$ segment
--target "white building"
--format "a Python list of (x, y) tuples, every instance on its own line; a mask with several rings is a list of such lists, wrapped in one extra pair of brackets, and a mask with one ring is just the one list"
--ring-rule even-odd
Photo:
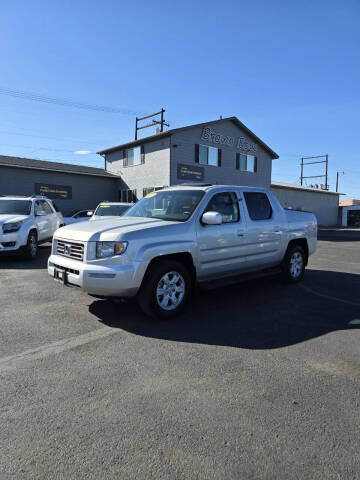
[(326, 226), (333, 226), (338, 224), (339, 200), (340, 193), (303, 186), (277, 182), (271, 182), (271, 189), (278, 199), (284, 208), (289, 208), (297, 210), (303, 210), (313, 212), (316, 216), (319, 225)]

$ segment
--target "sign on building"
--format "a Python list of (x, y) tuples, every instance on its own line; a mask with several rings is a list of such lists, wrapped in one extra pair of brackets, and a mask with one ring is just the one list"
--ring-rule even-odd
[(72, 187), (68, 186), (49, 184), (35, 183), (35, 195), (43, 195), (51, 199), (61, 199), (72, 200)]
[(178, 164), (177, 167), (177, 177), (180, 179), (195, 181), (203, 181), (204, 179), (204, 168), (202, 167), (190, 165), (182, 164)]

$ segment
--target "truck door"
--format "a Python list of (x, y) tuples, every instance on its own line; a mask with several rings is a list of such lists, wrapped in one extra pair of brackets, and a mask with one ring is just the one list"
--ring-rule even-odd
[(265, 191), (254, 191), (244, 189), (243, 192), (244, 201), (243, 201), (246, 218), (246, 237), (247, 259), (247, 266), (249, 270), (266, 268), (277, 265), (281, 262), (283, 229), (284, 229), (283, 218), (276, 205), (272, 205), (271, 200)]
[[(214, 194), (205, 208), (200, 217), (197, 227), (198, 263), (198, 279), (205, 280), (240, 273), (245, 269), (246, 257), (244, 247), (244, 240), (245, 222), (238, 196), (235, 192), (228, 191)], [(222, 216), (222, 224), (218, 225), (205, 225), (201, 223), (201, 218), (202, 214), (209, 211), (219, 212)]]

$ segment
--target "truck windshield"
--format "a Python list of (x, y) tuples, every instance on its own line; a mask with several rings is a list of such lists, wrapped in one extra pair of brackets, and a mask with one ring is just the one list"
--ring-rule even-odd
[(96, 216), (121, 216), (129, 209), (129, 205), (116, 205), (106, 204), (102, 204), (97, 207), (97, 208), (94, 214)]
[(29, 215), (31, 211), (31, 201), (27, 200), (10, 200), (0, 199), (0, 215), (3, 214), (12, 214), (25, 215)]
[(135, 204), (126, 214), (126, 216), (133, 217), (140, 217), (155, 218), (170, 221), (185, 221), (189, 219), (203, 196), (205, 192), (200, 190), (171, 190), (167, 191), (152, 192)]

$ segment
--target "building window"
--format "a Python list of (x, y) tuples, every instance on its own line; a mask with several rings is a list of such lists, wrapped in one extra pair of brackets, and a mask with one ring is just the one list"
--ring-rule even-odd
[(120, 190), (119, 195), (119, 201), (125, 203), (135, 203), (137, 200), (137, 193), (136, 189), (132, 189), (134, 190)]
[(145, 163), (145, 160), (144, 147), (142, 144), (141, 146), (125, 150), (124, 151), (124, 167), (134, 166), (139, 165)]
[(236, 156), (236, 169), (247, 172), (256, 172), (257, 170), (257, 157), (256, 157), (252, 155), (237, 153)]
[(269, 220), (272, 216), (272, 208), (267, 195), (265, 193), (257, 192), (244, 192), (244, 195), (246, 204), (250, 218), (255, 221), (260, 220)]
[(214, 147), (203, 145), (195, 144), (195, 163), (220, 167), (221, 165), (221, 149)]

